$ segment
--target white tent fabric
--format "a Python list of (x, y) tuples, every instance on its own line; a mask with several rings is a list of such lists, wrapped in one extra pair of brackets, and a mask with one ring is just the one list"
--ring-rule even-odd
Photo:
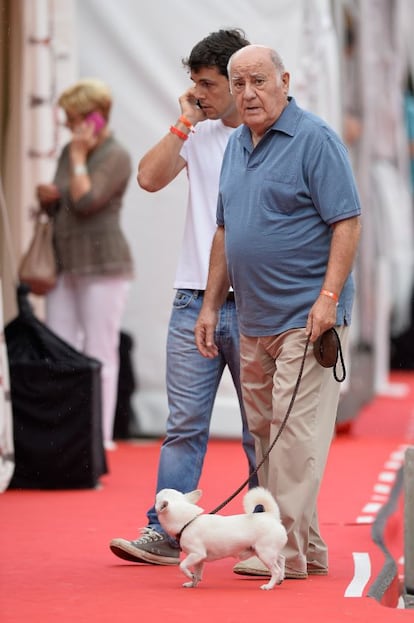
[[(368, 343), (374, 342), (376, 391), (382, 391), (387, 386), (388, 366), (388, 351), (383, 347), (390, 334), (398, 335), (409, 326), (413, 278), (414, 227), (408, 168), (408, 144), (403, 115), (403, 78), (408, 62), (407, 54), (403, 52), (398, 26), (401, 21), (401, 14), (406, 14), (407, 4), (405, 0), (377, 0), (359, 3), (359, 60), (361, 64), (361, 81), (359, 85), (362, 98), (362, 114), (364, 130), (359, 151), (357, 175), (364, 209), (363, 222), (360, 293), (364, 303), (360, 316), (364, 340)], [(388, 327), (387, 331), (377, 332), (377, 326)], [(384, 274), (390, 275), (392, 279), (383, 281)], [(383, 303), (389, 299), (389, 307)], [(382, 292), (381, 287), (388, 289)]]
[(409, 185), (406, 180), (389, 160), (379, 159), (372, 164), (372, 200), (376, 213), (375, 217), (376, 239), (378, 241), (377, 258), (386, 260), (389, 267), (389, 272), (392, 277), (389, 286), (389, 296), (392, 303), (390, 312), (391, 316), (391, 333), (398, 335), (409, 327), (410, 317), (411, 297), (413, 284), (413, 258), (414, 248), (413, 244), (412, 209), (412, 203)]
[(299, 51), (298, 66), (294, 71), (295, 81), (294, 94), (304, 108), (314, 111), (323, 118), (329, 121), (330, 125), (340, 134), (342, 130), (342, 114), (340, 68), (339, 39), (333, 23), (330, 0), (318, 0), (303, 3), (303, 10), (297, 45)]
[[(297, 97), (299, 103), (322, 115), (339, 130), (340, 124), (339, 79), (337, 69), (337, 43), (327, 0), (258, 0), (254, 3), (214, 0), (197, 3), (158, 0), (145, 4), (129, 0), (107, 1), (103, 12), (101, 0), (80, 0), (77, 4), (77, 26), (80, 75), (97, 75), (111, 83), (115, 98), (112, 124), (119, 138), (126, 144), (137, 163), (146, 150), (164, 135), (178, 114), (178, 96), (191, 84), (180, 62), (196, 42), (211, 32), (223, 27), (242, 27), (252, 42), (270, 45), (278, 49), (291, 76), (291, 93)], [(152, 196), (139, 189), (134, 179), (130, 182), (123, 222), (135, 256), (137, 271), (125, 318), (125, 328), (136, 338), (135, 360), (140, 389), (136, 396), (136, 406), (141, 430), (147, 433), (164, 433), (167, 410), (164, 380), (166, 334), (173, 293), (172, 286), (182, 233), (187, 190), (186, 179), (184, 174), (162, 191)], [(220, 387), (212, 422), (212, 432), (216, 435), (234, 435), (240, 428), (240, 419), (230, 376), (226, 374)]]

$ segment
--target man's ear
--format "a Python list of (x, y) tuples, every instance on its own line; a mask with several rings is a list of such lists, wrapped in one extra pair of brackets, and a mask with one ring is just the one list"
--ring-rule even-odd
[(289, 91), (290, 79), (290, 75), (288, 72), (284, 72), (282, 75), (282, 80), (283, 88), (287, 95)]

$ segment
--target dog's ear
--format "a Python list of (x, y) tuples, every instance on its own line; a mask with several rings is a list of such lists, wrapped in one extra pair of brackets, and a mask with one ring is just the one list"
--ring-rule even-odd
[(185, 494), (186, 499), (192, 504), (196, 504), (201, 497), (202, 495), (202, 490), (198, 489), (192, 491)]

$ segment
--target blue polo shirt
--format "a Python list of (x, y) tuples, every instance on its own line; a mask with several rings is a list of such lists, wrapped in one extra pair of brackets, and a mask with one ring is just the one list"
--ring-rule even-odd
[[(254, 149), (249, 129), (243, 124), (231, 135), (224, 156), (220, 179), (217, 215), (217, 224), (225, 227), (226, 254), (230, 279), (235, 292), (241, 333), (248, 336), (264, 336), (278, 334), (289, 329), (304, 327), (311, 307), (318, 296), (324, 279), (329, 254), (332, 231), (331, 224), (360, 214), (360, 203), (346, 148), (334, 131), (320, 118), (299, 108), (293, 98), (289, 98), (289, 104)], [(353, 279), (350, 275), (342, 291), (337, 311), (337, 324), (350, 324), (354, 290)]]

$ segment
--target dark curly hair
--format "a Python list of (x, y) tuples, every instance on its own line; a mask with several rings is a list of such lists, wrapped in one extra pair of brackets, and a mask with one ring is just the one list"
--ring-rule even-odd
[(227, 76), (227, 65), (230, 58), (236, 51), (250, 44), (245, 35), (244, 30), (238, 29), (224, 29), (211, 33), (194, 46), (188, 58), (182, 59), (183, 66), (189, 71), (193, 71), (196, 73), (201, 69), (207, 67), (217, 67), (221, 75)]

